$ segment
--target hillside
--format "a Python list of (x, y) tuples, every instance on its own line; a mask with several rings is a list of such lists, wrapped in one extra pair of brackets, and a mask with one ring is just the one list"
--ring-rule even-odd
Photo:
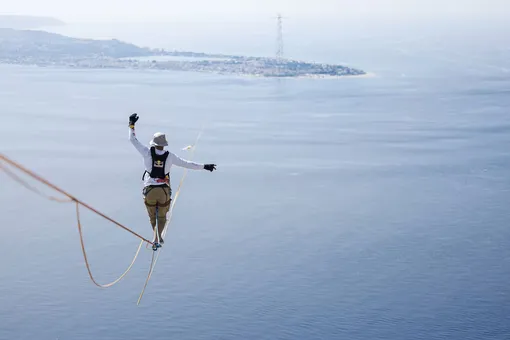
[(142, 56), (146, 56), (151, 54), (149, 50), (127, 43), (115, 39), (109, 40), (104, 40), (82, 39), (68, 37), (53, 33), (43, 31), (25, 30), (18, 30), (6, 28), (0, 28), (0, 58), (26, 57), (49, 58), (78, 57), (85, 58), (99, 56), (116, 58)]

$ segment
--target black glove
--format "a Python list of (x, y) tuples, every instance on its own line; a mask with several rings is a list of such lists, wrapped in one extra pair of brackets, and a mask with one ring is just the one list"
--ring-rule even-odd
[(212, 172), (214, 170), (216, 170), (216, 165), (214, 164), (205, 164), (204, 167), (204, 169), (209, 171)]
[(134, 113), (129, 116), (129, 125), (130, 127), (134, 127), (134, 126), (136, 122), (139, 118), (137, 114), (135, 113)]

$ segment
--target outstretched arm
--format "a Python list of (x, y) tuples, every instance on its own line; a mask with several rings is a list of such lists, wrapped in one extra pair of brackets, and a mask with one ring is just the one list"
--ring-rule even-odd
[(171, 158), (172, 164), (181, 167), (194, 170), (199, 170), (204, 169), (204, 164), (202, 164), (186, 160), (170, 152), (169, 155)]
[(138, 119), (138, 117), (135, 113), (130, 116), (129, 125), (129, 139), (133, 145), (139, 152), (142, 156), (147, 156), (145, 155), (149, 154), (149, 150), (147, 147), (140, 143), (136, 137), (135, 130), (135, 124)]
[(209, 171), (211, 172), (217, 169), (215, 164), (203, 164), (194, 162), (187, 160), (184, 159), (172, 153), (169, 153), (169, 157), (171, 157), (172, 163), (176, 165), (184, 168), (196, 170), (200, 170), (204, 169)]

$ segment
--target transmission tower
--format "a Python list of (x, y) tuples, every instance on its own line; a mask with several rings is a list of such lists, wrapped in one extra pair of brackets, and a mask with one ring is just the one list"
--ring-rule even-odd
[(277, 20), (277, 49), (276, 56), (277, 60), (281, 60), (283, 57), (283, 38), (282, 19), (282, 15), (278, 13)]

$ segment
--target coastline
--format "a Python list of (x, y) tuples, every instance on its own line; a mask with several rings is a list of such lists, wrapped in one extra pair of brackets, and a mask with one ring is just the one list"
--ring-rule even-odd
[(228, 76), (246, 78), (273, 79), (319, 79), (324, 80), (329, 79), (331, 80), (336, 79), (373, 78), (377, 76), (375, 73), (367, 72), (363, 74), (350, 74), (340, 75), (318, 74), (307, 74), (280, 76), (272, 74), (268, 75), (257, 73), (227, 72), (223, 71), (198, 69), (155, 68), (141, 67), (125, 67), (103, 66), (96, 66), (70, 65), (63, 63), (47, 63), (43, 64), (33, 63), (25, 63), (0, 61), (0, 65), (16, 67), (21, 67), (46, 69), (83, 71), (90, 70), (99, 71), (103, 70), (128, 71), (147, 71), (161, 73), (161, 74), (169, 72), (188, 72), (198, 74), (212, 74), (224, 76)]
[(167, 70), (250, 76), (272, 78), (298, 78), (331, 79), (356, 76), (371, 76), (363, 70), (338, 64), (320, 63), (276, 57), (260, 57), (233, 55), (212, 54), (201, 52), (179, 51), (169, 51), (162, 49), (149, 49), (115, 39), (109, 40), (81, 39), (68, 37), (58, 34), (41, 31), (6, 29), (0, 28), (0, 63), (27, 65), (35, 65), (41, 67), (59, 67), (73, 69), (129, 69), (167, 71)]
[(357, 74), (349, 75), (312, 75), (314, 74), (306, 75), (302, 75), (290, 78), (297, 78), (318, 79), (335, 79), (356, 78), (373, 78), (378, 76), (374, 73), (370, 72), (366, 72), (365, 74), (361, 74), (355, 75)]

